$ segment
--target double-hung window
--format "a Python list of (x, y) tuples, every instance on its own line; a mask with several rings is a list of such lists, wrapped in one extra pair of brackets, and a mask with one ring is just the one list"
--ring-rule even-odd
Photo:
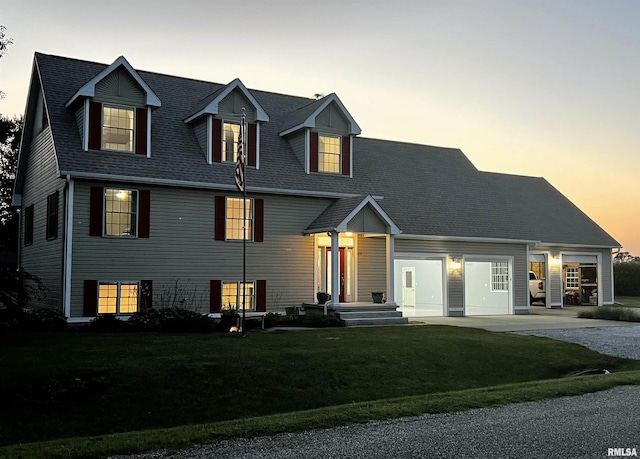
[(107, 150), (112, 150), (129, 152), (133, 152), (134, 148), (134, 109), (104, 105), (103, 110), (102, 143), (102, 149)]
[(139, 293), (139, 283), (135, 282), (131, 283), (121, 282), (100, 282), (98, 288), (98, 314), (132, 314), (138, 311)]
[[(226, 197), (226, 230), (225, 232), (227, 240), (243, 240), (243, 229), (246, 240), (253, 240), (253, 199), (248, 199), (236, 198)], [(244, 219), (246, 214), (246, 220)]]
[(321, 172), (340, 173), (341, 158), (340, 154), (341, 150), (341, 138), (337, 136), (333, 136), (319, 135), (318, 162), (318, 171)]
[(237, 310), (242, 309), (243, 298), (245, 301), (245, 310), (251, 310), (255, 309), (255, 291), (253, 282), (244, 283), (240, 282), (222, 282), (222, 298), (221, 303), (222, 309), (235, 309)]
[(509, 282), (508, 275), (508, 262), (491, 262), (491, 292), (508, 291)]
[(235, 162), (237, 159), (240, 125), (235, 123), (224, 122), (223, 128), (222, 145), (222, 162)]
[(104, 208), (105, 212), (104, 219), (104, 234), (108, 236), (137, 236), (138, 192), (134, 190), (118, 189), (106, 188), (104, 194)]
[(46, 232), (46, 236), (47, 240), (56, 239), (58, 236), (58, 215), (59, 197), (59, 193), (57, 190), (54, 194), (48, 195), (47, 200), (47, 209)]

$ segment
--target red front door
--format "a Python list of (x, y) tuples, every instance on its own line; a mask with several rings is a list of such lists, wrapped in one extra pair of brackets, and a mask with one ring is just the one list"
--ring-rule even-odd
[[(345, 302), (345, 248), (339, 248), (339, 279), (340, 283), (339, 290), (339, 302)], [(327, 248), (326, 255), (326, 269), (327, 277), (326, 282), (328, 293), (331, 293), (332, 290), (331, 285), (332, 280), (331, 275), (331, 248)]]

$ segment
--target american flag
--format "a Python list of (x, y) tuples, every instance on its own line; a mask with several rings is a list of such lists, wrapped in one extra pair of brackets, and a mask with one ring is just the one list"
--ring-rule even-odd
[(238, 190), (244, 192), (245, 186), (245, 181), (244, 174), (245, 170), (244, 145), (243, 146), (244, 138), (244, 118), (240, 124), (238, 139), (237, 158), (235, 170), (235, 182)]

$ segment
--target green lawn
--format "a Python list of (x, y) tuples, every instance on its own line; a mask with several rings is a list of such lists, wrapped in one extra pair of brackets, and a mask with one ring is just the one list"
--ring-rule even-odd
[(615, 298), (615, 302), (627, 307), (636, 307), (640, 308), (640, 297), (630, 297), (620, 296)]
[(559, 377), (587, 368), (606, 368), (617, 371), (640, 370), (640, 362), (601, 355), (579, 346), (543, 338), (488, 332), (476, 329), (439, 326), (415, 326), (318, 330), (263, 333), (253, 332), (246, 337), (224, 334), (99, 334), (79, 333), (0, 335), (0, 407), (0, 445), (214, 422), (400, 397), (456, 391)]

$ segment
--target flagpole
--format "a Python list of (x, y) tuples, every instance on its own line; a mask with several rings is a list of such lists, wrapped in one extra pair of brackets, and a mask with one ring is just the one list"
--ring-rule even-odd
[(240, 131), (242, 138), (241, 138), (243, 178), (243, 184), (242, 188), (243, 194), (243, 210), (244, 214), (243, 219), (243, 281), (242, 322), (241, 324), (243, 337), (246, 336), (245, 322), (246, 312), (246, 231), (247, 217), (246, 194), (246, 156), (245, 139), (246, 135), (245, 128), (245, 110), (243, 107), (242, 111)]

